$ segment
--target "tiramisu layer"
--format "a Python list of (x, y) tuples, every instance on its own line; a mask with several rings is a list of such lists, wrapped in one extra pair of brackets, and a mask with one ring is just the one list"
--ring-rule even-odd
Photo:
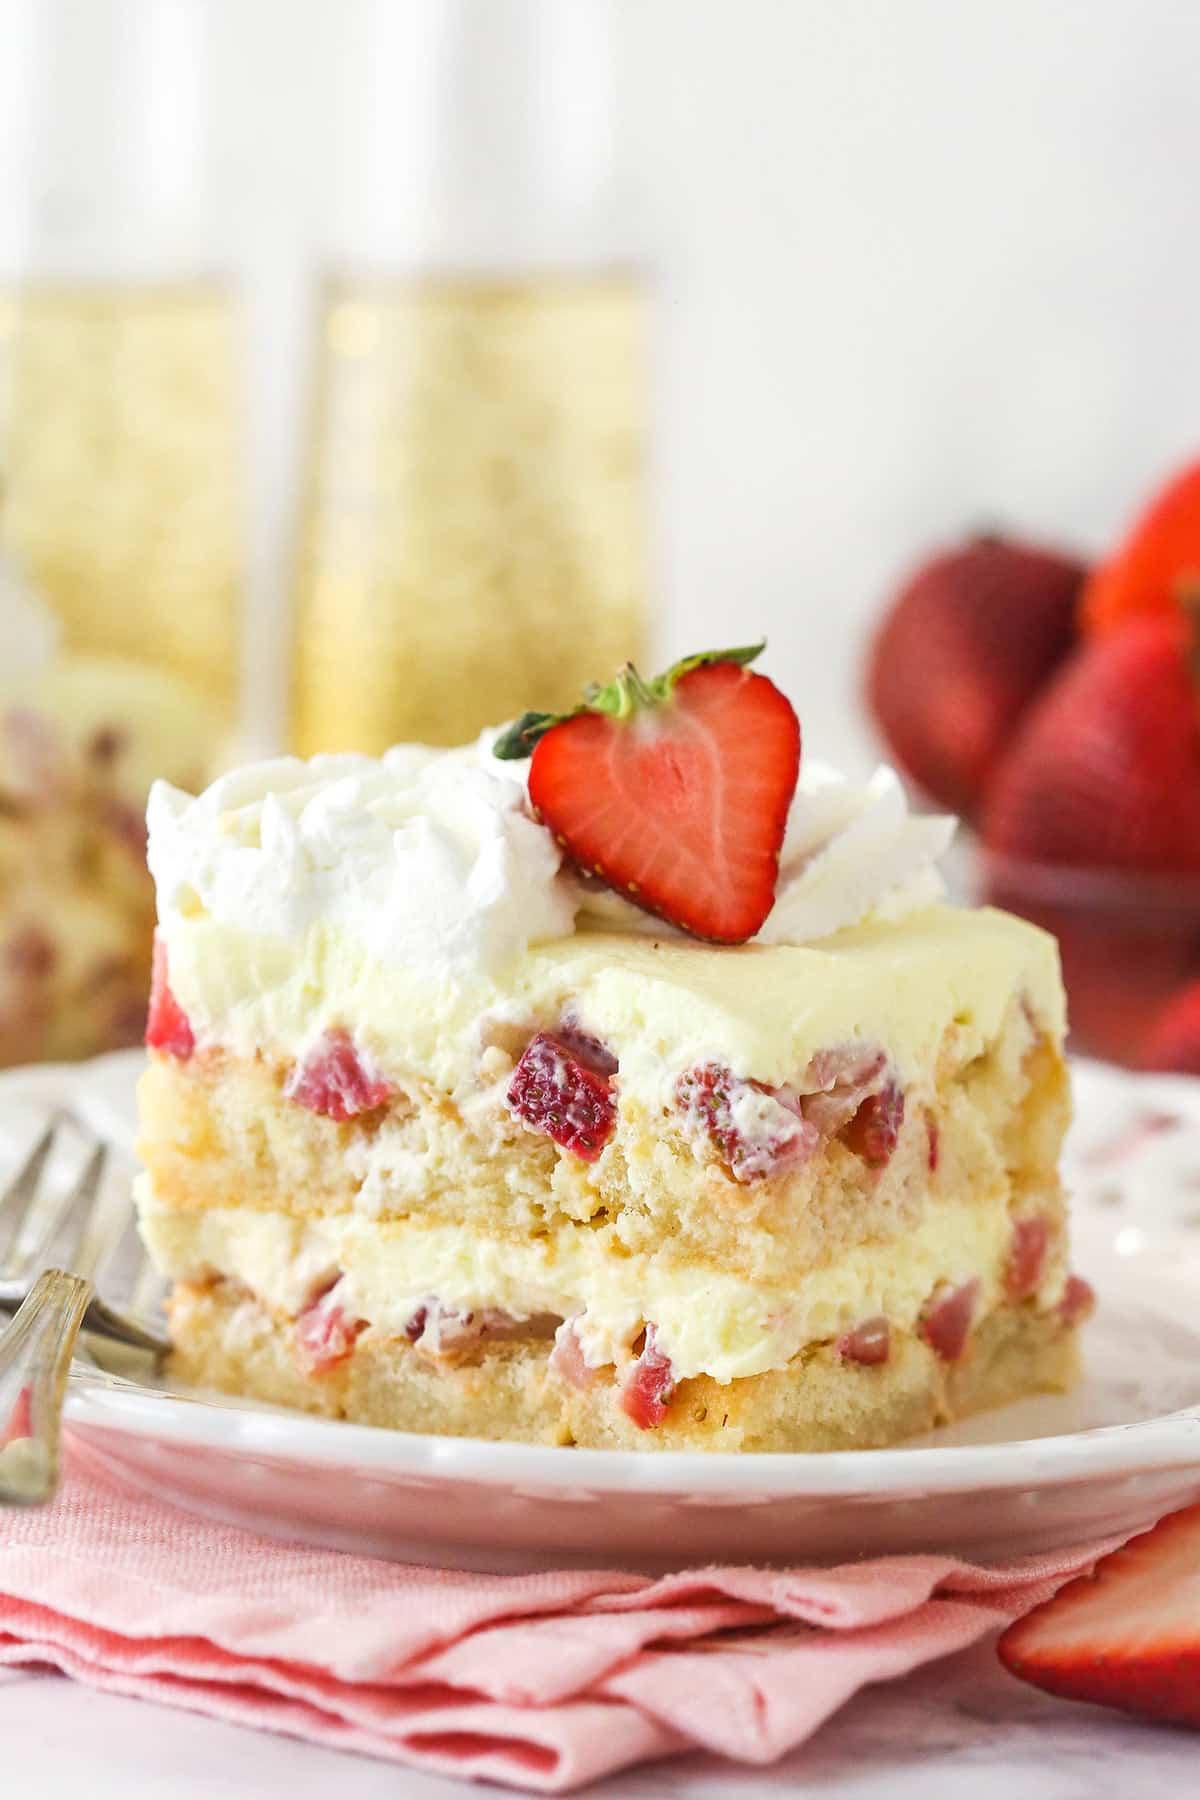
[[(945, 840), (944, 821), (911, 821), (892, 777), (858, 790), (817, 768), (796, 788), (772, 911), (753, 942), (717, 946), (669, 929), (567, 867), (555, 837), (532, 815), (521, 772), (493, 762), (487, 749), (269, 764), (225, 779), (196, 801), (159, 787), (151, 804), (151, 861), (159, 886), (159, 933), (142, 1108), (140, 1212), (148, 1246), (177, 1287), (171, 1317), (178, 1369), (187, 1379), (398, 1428), (608, 1444), (774, 1449), (884, 1443), (961, 1412), (1068, 1380), (1086, 1291), (1069, 1277), (1058, 1155), (1067, 1118), (1062, 995), (1053, 940), (1004, 914), (941, 906), (931, 860)], [(721, 707), (737, 702), (739, 671), (719, 674)]]

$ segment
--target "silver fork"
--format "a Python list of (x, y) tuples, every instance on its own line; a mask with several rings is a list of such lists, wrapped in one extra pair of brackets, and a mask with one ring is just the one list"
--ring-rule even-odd
[(59, 1476), (62, 1406), (72, 1357), (81, 1327), (162, 1358), (169, 1345), (148, 1321), (162, 1284), (138, 1239), (129, 1182), (113, 1151), (67, 1114), (53, 1115), (14, 1177), (0, 1195), (0, 1308), (19, 1308), (0, 1338), (0, 1504), (37, 1504), (52, 1498)]

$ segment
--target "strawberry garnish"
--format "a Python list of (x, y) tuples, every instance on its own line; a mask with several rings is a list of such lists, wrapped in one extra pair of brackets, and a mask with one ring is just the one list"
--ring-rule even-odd
[(934, 557), (914, 574), (890, 608), (873, 644), (867, 678), (867, 701), (897, 762), (935, 801), (969, 817), (974, 815), (996, 764), (1020, 717), (1066, 656), (1075, 638), (1075, 609), (1085, 570), (1076, 559), (993, 536), (984, 536)]
[(570, 715), (527, 714), (496, 743), (495, 754), (509, 759), (532, 753), (528, 787), (532, 806), (576, 864), (636, 905), (697, 936), (721, 943), (743, 943), (759, 929), (774, 903), (779, 857), (799, 769), (800, 727), (793, 708), (772, 682), (746, 668), (761, 646), (688, 657), (648, 685), (629, 664), (609, 686), (589, 689), (583, 705)]
[(1084, 631), (1099, 636), (1120, 627), (1132, 619), (1171, 614), (1176, 604), (1181, 586), (1200, 578), (1200, 460), (1187, 466), (1155, 495), (1115, 554), (1091, 575), (1083, 592), (1081, 614)]
[(1200, 1506), (1192, 1506), (1167, 1518), (1100, 1562), (1091, 1574), (1069, 1582), (1057, 1594), (1008, 1628), (999, 1642), (1000, 1658), (1013, 1674), (1049, 1692), (1181, 1724), (1200, 1726)]
[(1162, 873), (1200, 873), (1200, 698), (1185, 615), (1179, 608), (1170, 616), (1140, 619), (1081, 647), (1030, 716), (996, 775), (982, 820), (987, 849), (1026, 860)]
[(1142, 1057), (1145, 1068), (1200, 1075), (1200, 979), (1184, 987), (1164, 1008), (1149, 1035)]
[(386, 1104), (393, 1093), (390, 1084), (366, 1064), (357, 1051), (349, 1034), (344, 1028), (338, 1027), (326, 1032), (289, 1074), (284, 1089), (287, 1098), (302, 1107), (342, 1123), (361, 1114), (374, 1111)]
[(168, 980), (166, 943), (156, 933), (153, 950), (151, 991), (144, 1039), (148, 1047), (161, 1050), (181, 1060), (189, 1059), (195, 1047), (194, 1035), (189, 1020), (172, 993)]

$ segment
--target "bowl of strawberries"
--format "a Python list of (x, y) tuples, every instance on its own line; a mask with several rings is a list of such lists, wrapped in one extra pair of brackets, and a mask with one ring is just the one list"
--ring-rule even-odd
[(1200, 1072), (1200, 467), (1197, 460), (1159, 491), (1112, 556), (1091, 570), (1071, 554), (986, 535), (942, 552), (917, 571), (899, 592), (875, 634), (865, 686), (869, 708), (896, 762), (931, 799), (960, 813), (971, 831), (974, 893), (1045, 926), (1059, 939), (1076, 1049), (1133, 1066)]

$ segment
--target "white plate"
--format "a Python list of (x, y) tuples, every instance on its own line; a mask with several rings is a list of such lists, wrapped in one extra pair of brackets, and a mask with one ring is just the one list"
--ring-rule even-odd
[[(898, 1449), (819, 1455), (717, 1456), (589, 1451), (404, 1434), (310, 1418), (244, 1402), (144, 1386), (80, 1365), (73, 1378), (67, 1410), (71, 1432), (123, 1474), (181, 1506), (268, 1532), (409, 1561), (492, 1569), (614, 1564), (652, 1569), (723, 1558), (787, 1563), (925, 1549), (998, 1559), (1144, 1526), (1164, 1511), (1200, 1498), (1200, 1081), (1135, 1075), (1084, 1063), (1076, 1067), (1077, 1124), (1069, 1146), (1068, 1170), (1075, 1195), (1076, 1266), (1097, 1286), (1101, 1305), (1087, 1332), (1087, 1376), (1073, 1395), (1024, 1401)], [(32, 1111), (58, 1102), (72, 1104), (111, 1139), (127, 1146), (132, 1136), (132, 1088), (141, 1057), (131, 1052), (79, 1068), (12, 1072), (0, 1078), (0, 1142), (29, 1141)]]

